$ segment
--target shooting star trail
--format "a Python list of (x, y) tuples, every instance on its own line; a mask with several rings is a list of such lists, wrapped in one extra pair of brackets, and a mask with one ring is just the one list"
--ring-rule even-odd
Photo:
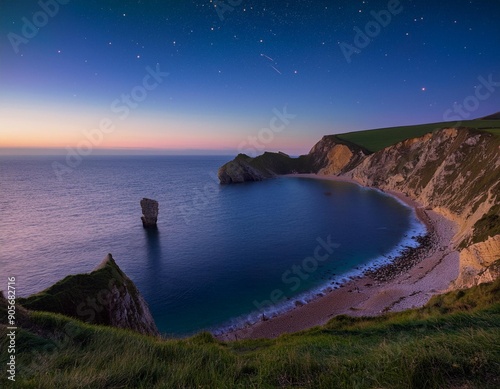
[(273, 59), (266, 55), (262, 53), (260, 54), (263, 58), (264, 57), (273, 62), (275, 62)]
[[(276, 64), (276, 62), (270, 57), (262, 53), (261, 52), (260, 56), (265, 58), (272, 62), (274, 64)], [(279, 74), (282, 75), (281, 71), (278, 70), (275, 66), (271, 65), (268, 65), (272, 68)]]
[(282, 74), (278, 69), (271, 65), (270, 65), (275, 71), (281, 75)]

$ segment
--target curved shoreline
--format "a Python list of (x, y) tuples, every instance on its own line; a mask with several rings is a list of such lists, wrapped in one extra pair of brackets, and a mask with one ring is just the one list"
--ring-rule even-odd
[[(459, 270), (459, 253), (449, 247), (457, 230), (457, 225), (434, 211), (427, 210), (415, 201), (398, 192), (382, 191), (402, 202), (415, 210), (416, 215), (427, 228), (429, 234), (433, 237), (425, 253), (422, 253), (423, 259), (418, 259), (409, 270), (405, 270), (409, 265), (393, 262), (385, 266), (392, 266), (393, 277), (388, 280), (376, 275), (377, 271), (352, 279), (336, 289), (303, 305), (264, 321), (258, 322), (249, 326), (217, 335), (218, 339), (227, 341), (251, 338), (271, 338), (325, 324), (334, 316), (344, 314), (355, 316), (373, 316), (392, 311), (399, 311), (424, 305), (432, 296), (448, 289), (450, 283), (457, 278)], [(294, 174), (286, 176), (347, 182), (362, 186), (354, 180), (336, 176), (319, 176), (315, 174)]]

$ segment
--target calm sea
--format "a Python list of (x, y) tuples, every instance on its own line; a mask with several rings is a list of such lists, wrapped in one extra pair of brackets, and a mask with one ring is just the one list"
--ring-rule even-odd
[[(111, 253), (124, 272), (135, 282), (147, 301), (159, 328), (165, 334), (183, 336), (202, 329), (215, 330), (257, 320), (264, 311), (267, 316), (287, 309), (356, 274), (375, 261), (381, 263), (403, 245), (415, 245), (411, 237), (423, 232), (424, 228), (416, 219), (413, 211), (385, 194), (350, 184), (300, 178), (281, 178), (254, 184), (219, 186), (216, 177), (217, 168), (231, 158), (225, 157), (107, 157), (90, 156), (59, 181), (52, 168), (53, 161), (64, 163), (64, 157), (0, 157), (0, 255), (1, 281), (5, 284), (8, 276), (17, 276), (18, 293), (23, 296), (42, 290), (69, 274), (88, 272), (98, 265), (107, 253)], [(148, 232), (142, 228), (140, 202), (143, 197), (155, 198), (160, 204), (158, 232)]]

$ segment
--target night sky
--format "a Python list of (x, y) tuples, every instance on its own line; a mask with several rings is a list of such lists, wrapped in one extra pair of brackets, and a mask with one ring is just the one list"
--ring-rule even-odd
[[(447, 1), (258, 1), (242, 0), (156, 1), (50, 0), (34, 1), (0, 0), (0, 147), (73, 148), (105, 119), (109, 130), (94, 138), (95, 149), (146, 148), (177, 150), (184, 152), (236, 153), (251, 136), (257, 137), (260, 130), (274, 124), (274, 131), (261, 132), (260, 145), (271, 151), (282, 150), (293, 154), (304, 153), (323, 135), (371, 128), (442, 121), (456, 116), (454, 104), (469, 104), (460, 115), (465, 119), (480, 117), (500, 110), (500, 86), (481, 87), (481, 100), (472, 98), (482, 81), (500, 82), (500, 4), (497, 0)], [(26, 22), (40, 25), (34, 31)]]

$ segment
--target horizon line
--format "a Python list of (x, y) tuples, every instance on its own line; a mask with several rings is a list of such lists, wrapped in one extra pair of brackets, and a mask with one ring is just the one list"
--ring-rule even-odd
[[(242, 152), (237, 149), (229, 149), (225, 148), (219, 149), (170, 149), (121, 147), (121, 148), (95, 148), (89, 156), (235, 156)], [(68, 148), (56, 147), (0, 147), (0, 156), (55, 156), (60, 157), (68, 154)], [(278, 152), (282, 150), (273, 151), (267, 150), (259, 150), (259, 155), (265, 152)], [(293, 154), (288, 152), (286, 154)]]

